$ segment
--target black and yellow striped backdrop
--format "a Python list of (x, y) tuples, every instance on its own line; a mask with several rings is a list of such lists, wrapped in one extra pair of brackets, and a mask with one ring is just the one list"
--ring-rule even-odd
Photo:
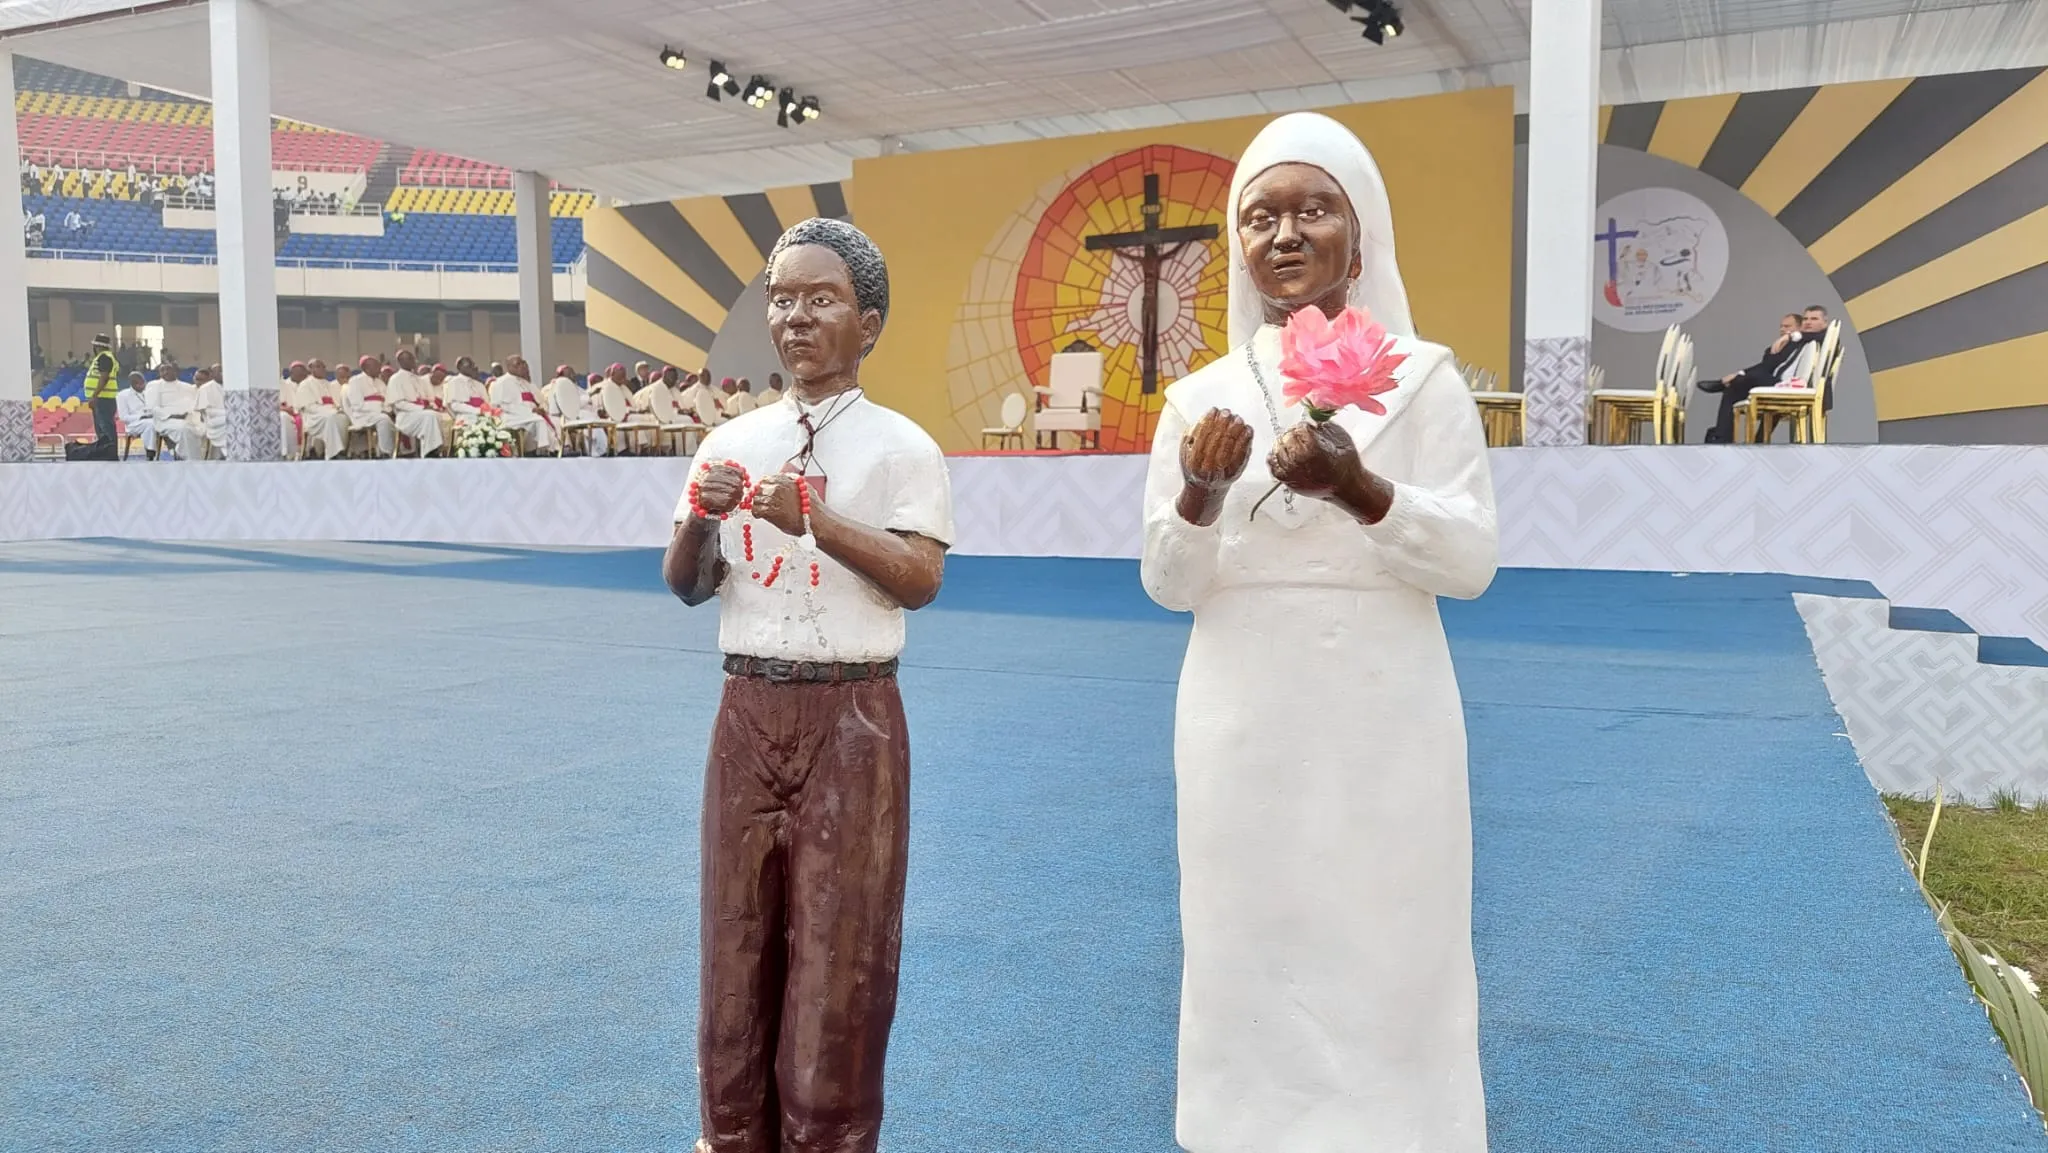
[(845, 189), (838, 183), (772, 189), (760, 193), (591, 210), (584, 223), (587, 257), (586, 315), (593, 364), (643, 360), (701, 371), (716, 335), (746, 286), (762, 271), (774, 243), (789, 226), (812, 216), (848, 218)]
[(1740, 191), (1768, 211), (1803, 245), (1840, 292), (1870, 363), (1879, 422), (2048, 404), (2048, 70), (2031, 68), (1697, 98), (1613, 107), (1601, 113), (1604, 144), (1646, 151), (1695, 168)]

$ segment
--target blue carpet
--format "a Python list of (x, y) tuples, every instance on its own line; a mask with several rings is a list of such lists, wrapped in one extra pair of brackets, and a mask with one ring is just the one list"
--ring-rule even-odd
[[(714, 614), (684, 609), (659, 589), (652, 554), (370, 545), (261, 547), (82, 542), (0, 546), (0, 1150), (685, 1150), (696, 1134), (693, 1065), (697, 816), (702, 753), (717, 689)], [(2048, 1140), (1914, 890), (1818, 678), (1783, 578), (1516, 571), (1479, 602), (1445, 606), (1470, 715), (1485, 1068), (1494, 1148), (1502, 1153), (2046, 1150)], [(913, 861), (886, 1146), (893, 1153), (1170, 1153), (1178, 965), (1169, 727), (1185, 622), (1146, 603), (1127, 563), (955, 559), (940, 605), (915, 616), (904, 684), (915, 736)]]

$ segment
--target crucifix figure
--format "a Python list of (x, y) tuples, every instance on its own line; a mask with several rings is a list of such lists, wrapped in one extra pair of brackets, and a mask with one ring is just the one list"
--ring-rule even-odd
[(1159, 192), (1159, 178), (1155, 173), (1144, 176), (1143, 229), (1139, 231), (1087, 236), (1083, 242), (1089, 251), (1137, 249), (1143, 272), (1142, 328), (1143, 336), (1141, 393), (1150, 395), (1158, 391), (1158, 344), (1159, 340), (1158, 299), (1160, 272), (1163, 263), (1177, 254), (1188, 243), (1211, 240), (1219, 236), (1219, 227), (1213, 223), (1169, 228), (1160, 227), (1162, 208)]

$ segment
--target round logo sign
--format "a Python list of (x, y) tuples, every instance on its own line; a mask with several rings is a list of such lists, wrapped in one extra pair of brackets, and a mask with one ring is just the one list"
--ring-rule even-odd
[(1610, 327), (1626, 332), (1654, 332), (1695, 317), (1712, 301), (1723, 283), (1729, 260), (1728, 238), (1721, 220), (1702, 200), (1676, 189), (1659, 187), (1630, 190), (1607, 201), (1598, 208), (1594, 238), (1596, 271), (1595, 318)]

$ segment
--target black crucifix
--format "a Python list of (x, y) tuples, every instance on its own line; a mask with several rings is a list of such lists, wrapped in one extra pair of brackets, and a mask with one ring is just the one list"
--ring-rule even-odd
[(1173, 257), (1188, 243), (1211, 240), (1219, 235), (1218, 225), (1207, 224), (1160, 228), (1162, 208), (1159, 196), (1159, 178), (1155, 173), (1144, 176), (1143, 231), (1087, 236), (1084, 241), (1086, 250), (1095, 251), (1143, 248), (1136, 258), (1140, 260), (1144, 278), (1143, 302), (1142, 394), (1154, 394), (1158, 388), (1158, 296), (1160, 271), (1164, 261)]

